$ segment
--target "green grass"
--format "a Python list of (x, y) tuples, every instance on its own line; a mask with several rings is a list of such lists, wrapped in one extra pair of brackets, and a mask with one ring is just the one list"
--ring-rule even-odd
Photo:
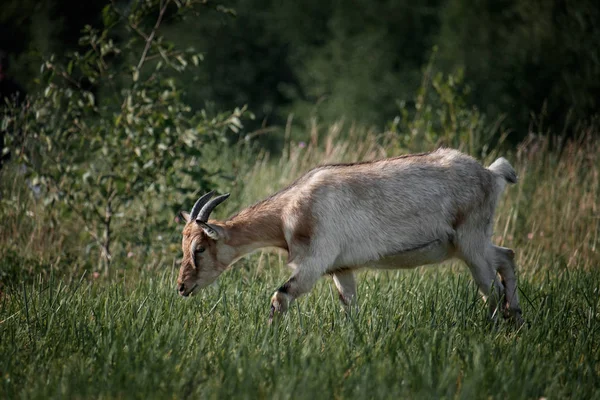
[(177, 297), (174, 287), (176, 271), (167, 266), (161, 274), (126, 275), (122, 281), (106, 284), (84, 279), (67, 282), (51, 279), (8, 289), (0, 303), (0, 390), (3, 398), (230, 398), (542, 398), (600, 398), (600, 273), (559, 268), (540, 276), (521, 276), (522, 307), (530, 327), (517, 330), (508, 323), (491, 324), (466, 268), (426, 268), (405, 272), (369, 272), (359, 275), (360, 312), (348, 316), (341, 311), (331, 280), (323, 279), (312, 293), (295, 303), (288, 315), (268, 326), (269, 295), (285, 279), (287, 271), (279, 267), (275, 256), (264, 257), (273, 264), (256, 273), (257, 256), (227, 272), (218, 284), (187, 300)]

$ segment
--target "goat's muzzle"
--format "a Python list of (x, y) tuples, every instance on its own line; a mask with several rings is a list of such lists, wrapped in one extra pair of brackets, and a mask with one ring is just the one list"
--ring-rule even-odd
[(182, 284), (178, 285), (178, 290), (179, 294), (183, 296), (187, 296), (188, 294), (185, 293), (185, 285), (184, 283), (180, 283)]
[(180, 296), (187, 297), (193, 294), (195, 290), (198, 286), (198, 284), (194, 284), (190, 289), (188, 285), (184, 284), (186, 283), (182, 283), (178, 285), (177, 290)]

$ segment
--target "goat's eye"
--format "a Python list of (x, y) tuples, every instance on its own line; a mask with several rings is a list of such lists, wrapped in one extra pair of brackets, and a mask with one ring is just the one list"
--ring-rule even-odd
[(195, 251), (197, 254), (201, 253), (205, 251), (205, 248), (203, 247), (197, 247), (195, 250)]

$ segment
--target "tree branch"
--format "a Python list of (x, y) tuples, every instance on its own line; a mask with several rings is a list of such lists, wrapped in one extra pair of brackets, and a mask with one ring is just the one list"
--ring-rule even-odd
[(166, 0), (160, 9), (158, 18), (150, 34), (146, 40), (146, 44), (139, 62), (138, 61), (137, 70), (139, 71), (143, 65), (146, 59), (147, 54), (150, 48), (155, 35), (160, 25), (165, 12), (170, 0)]

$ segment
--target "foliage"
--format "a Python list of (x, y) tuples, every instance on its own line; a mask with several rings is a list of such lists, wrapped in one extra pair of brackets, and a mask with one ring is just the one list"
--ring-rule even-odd
[(517, 130), (517, 140), (526, 136), (532, 113), (544, 115), (546, 122), (553, 131), (574, 135), (572, 122), (591, 118), (598, 113), (600, 93), (600, 29), (596, 22), (600, 16), (600, 9), (594, 0), (549, 1), (510, 0), (501, 2), (467, 2), (460, 0), (451, 0), (446, 2), (440, 10), (440, 34), (438, 42), (440, 49), (440, 65), (445, 69), (463, 68), (468, 81), (473, 89), (468, 100), (490, 115), (506, 114), (511, 128)]
[(282, 3), (269, 0), (236, 0), (231, 5), (236, 11), (236, 18), (226, 19), (207, 13), (170, 28), (171, 34), (182, 36), (205, 52), (206, 68), (189, 80), (199, 89), (190, 93), (192, 103), (198, 105), (209, 99), (214, 100), (218, 109), (242, 103), (247, 104), (257, 115), (257, 125), (283, 125), (291, 113), (300, 130), (307, 128), (311, 116), (330, 124), (343, 117), (363, 125), (380, 127), (396, 113), (395, 99), (409, 98), (419, 85), (420, 67), (427, 59), (435, 33), (437, 0), (428, 1), (416, 7), (409, 1), (378, 2), (360, 1), (351, 3), (311, 1)]
[[(12, 132), (12, 147), (17, 159), (29, 165), (32, 178), (31, 183), (44, 199), (44, 204), (52, 208), (64, 205), (64, 217), (78, 220), (99, 247), (106, 273), (112, 256), (111, 242), (120, 242), (122, 252), (124, 243), (149, 245), (153, 240), (151, 232), (174, 218), (175, 211), (185, 202), (191, 202), (195, 192), (214, 188), (214, 169), (206, 165), (203, 147), (215, 141), (226, 141), (242, 128), (241, 119), (247, 115), (245, 107), (231, 112), (212, 115), (205, 111), (195, 112), (182, 100), (182, 90), (172, 77), (190, 66), (199, 64), (201, 56), (191, 49), (180, 50), (161, 36), (159, 29), (165, 15), (181, 16), (198, 5), (195, 1), (149, 1), (134, 4), (125, 11), (115, 5), (106, 6), (103, 11), (104, 28), (99, 31), (87, 25), (80, 40), (81, 50), (73, 53), (64, 64), (55, 56), (42, 64), (41, 91), (30, 98), (28, 107), (24, 110), (16, 109), (4, 119), (4, 128)], [(158, 205), (153, 200), (158, 197), (164, 198)]]
[(411, 102), (402, 101), (398, 103), (398, 115), (391, 122), (388, 127), (389, 132), (396, 134), (397, 143), (401, 148), (420, 149), (430, 149), (442, 146), (460, 149), (474, 155), (480, 155), (484, 156), (499, 145), (505, 138), (506, 134), (501, 135), (501, 118), (493, 124), (488, 123), (485, 115), (475, 107), (468, 105), (467, 99), (471, 90), (470, 86), (464, 82), (464, 73), (461, 69), (448, 75), (436, 70), (435, 65), (437, 53), (436, 47), (423, 73), (423, 77), (415, 99)]
[[(597, 113), (600, 90), (600, 31), (597, 24), (600, 8), (593, 0), (552, 1), (509, 0), (493, 3), (458, 0), (430, 0), (425, 2), (387, 1), (322, 2), (314, 0), (281, 3), (270, 0), (237, 0), (227, 3), (227, 14), (206, 6), (185, 18), (168, 19), (165, 23), (167, 37), (197, 48), (205, 56), (205, 66), (198, 73), (187, 72), (176, 78), (188, 89), (184, 101), (197, 111), (212, 103), (217, 110), (232, 109), (240, 104), (248, 104), (258, 117), (252, 128), (285, 124), (289, 113), (295, 114), (294, 122), (305, 129), (311, 116), (330, 124), (341, 118), (381, 129), (396, 113), (395, 102), (410, 100), (419, 86), (420, 71), (426, 64), (433, 46), (439, 46), (437, 68), (446, 74), (462, 69), (471, 88), (467, 102), (494, 120), (505, 116), (504, 125), (515, 132), (513, 143), (526, 137), (532, 113), (546, 115), (546, 120), (553, 132), (560, 132), (574, 120), (588, 119)], [(76, 34), (82, 25), (100, 22), (101, 0), (83, 3), (72, 0), (52, 0), (39, 4), (26, 0), (4, 0), (0, 24), (5, 27), (0, 45), (17, 56), (13, 72), (27, 87), (33, 77), (30, 72), (33, 58), (27, 53), (61, 53), (76, 46)]]

